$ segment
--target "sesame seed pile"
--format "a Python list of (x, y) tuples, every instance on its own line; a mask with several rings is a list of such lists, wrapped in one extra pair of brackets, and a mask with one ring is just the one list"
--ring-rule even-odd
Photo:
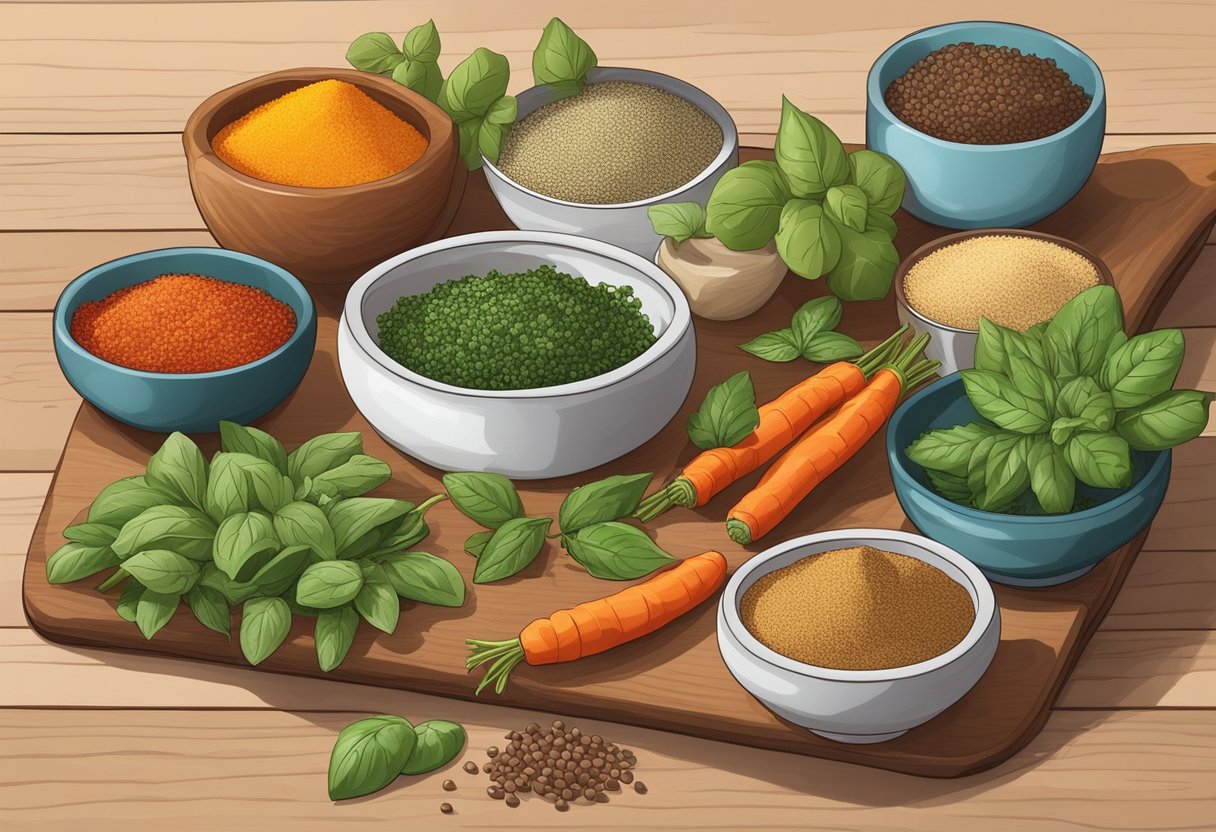
[(258, 288), (205, 276), (190, 274), (168, 274), (120, 290), (99, 301), (84, 303), (75, 311), (71, 324), (71, 337), (87, 351), (108, 362), (133, 369), (161, 373), (189, 373), (212, 372), (243, 365), (268, 355), (288, 340), (296, 328), (296, 317), (291, 307)]
[(606, 80), (586, 86), (579, 94), (542, 106), (517, 123), (505, 143), (498, 166), (506, 176), (526, 188), (557, 199), (584, 204), (617, 204), (650, 198), (677, 189), (693, 179), (710, 165), (723, 146), (723, 133), (714, 121), (699, 108), (676, 95), (646, 84)]
[(1090, 106), (1091, 98), (1051, 59), (1023, 53), (1018, 49), (965, 42), (939, 48), (914, 64), (905, 74), (893, 81), (884, 94), (886, 104), (897, 118), (923, 133), (952, 142), (985, 145), (1031, 141), (1057, 133), (1078, 120)]
[(962, 240), (931, 252), (911, 266), (902, 283), (909, 306), (932, 320), (961, 329), (976, 330), (981, 316), (1008, 328), (1020, 331), (1052, 318), (1061, 307), (1082, 291), (1099, 283), (1098, 270), (1088, 258), (1069, 248), (1046, 240), (1010, 235), (983, 235)]
[(975, 621), (974, 607), (967, 591), (940, 570), (916, 558), (866, 547), (855, 547), (811, 555), (761, 577), (745, 592), (740, 604), (740, 617), (750, 633), (773, 651), (806, 664), (842, 670), (874, 670), (908, 666), (940, 655), (961, 642)]
[(264, 181), (293, 186), (324, 188), (348, 186), (373, 181), (395, 174), (417, 161), (428, 146), (428, 140), (410, 125), (350, 83), (329, 79), (304, 86), (262, 105), (221, 129), (212, 142), (213, 149), (226, 164), (242, 173)]

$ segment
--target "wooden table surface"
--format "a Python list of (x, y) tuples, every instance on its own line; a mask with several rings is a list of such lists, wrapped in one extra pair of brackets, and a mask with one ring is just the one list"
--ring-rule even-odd
[[(699, 0), (573, 4), (521, 2), (287, 2), (0, 3), (0, 413), (0, 830), (241, 829), (399, 828), (421, 819), (424, 828), (803, 829), (899, 830), (1210, 829), (1216, 806), (1216, 425), (1177, 453), (1169, 494), (1127, 584), (1078, 666), (1041, 735), (1011, 761), (987, 773), (952, 781), (927, 780), (617, 725), (584, 725), (636, 750), (650, 791), (561, 815), (535, 800), (514, 811), (483, 796), (472, 777), (456, 770), (397, 784), (382, 795), (335, 806), (325, 796), (325, 767), (339, 727), (369, 711), (462, 721), (477, 754), (511, 728), (547, 718), (541, 701), (531, 712), (239, 669), (48, 644), (29, 631), (21, 608), (20, 577), (25, 551), (79, 401), (56, 367), (50, 337), (50, 311), (63, 284), (95, 263), (146, 248), (212, 243), (192, 203), (178, 135), (191, 109), (209, 93), (251, 76), (290, 66), (342, 65), (346, 43), (367, 30), (395, 33), (433, 16), (443, 36), (445, 70), (479, 44), (507, 54), (514, 70), (511, 92), (529, 86), (531, 48), (555, 11), (593, 44), (603, 64), (643, 66), (683, 77), (714, 95), (732, 112), (748, 144), (771, 144), (782, 92), (829, 123), (847, 141), (863, 141), (864, 76), (871, 61), (900, 35), (926, 25), (977, 16), (974, 2), (875, 0), (865, 5)], [(1164, 143), (1216, 141), (1216, 5), (1211, 3), (1026, 0), (1007, 10), (1009, 18), (1056, 32), (1092, 55), (1104, 70), (1109, 96), (1107, 151)], [(1187, 356), (1180, 384), (1216, 389), (1216, 246), (1208, 245), (1158, 322), (1186, 330)], [(450, 795), (437, 784), (449, 775), (463, 787)], [(458, 807), (451, 818), (437, 812), (444, 799)]]

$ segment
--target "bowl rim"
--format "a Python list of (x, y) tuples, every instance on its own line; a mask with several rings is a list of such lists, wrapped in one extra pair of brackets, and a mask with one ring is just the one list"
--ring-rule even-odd
[[(701, 184), (738, 152), (739, 139), (737, 126), (729, 113), (718, 101), (703, 90), (679, 78), (659, 72), (638, 68), (597, 66), (587, 73), (596, 79), (588, 82), (593, 84), (603, 80), (630, 80), (655, 86), (679, 97), (701, 110), (717, 124), (723, 135), (722, 147), (712, 161), (689, 181), (670, 191), (643, 199), (620, 203), (581, 203), (556, 198), (528, 188), (508, 176), (482, 153), (481, 157), (488, 176), (492, 174), (515, 189), (535, 199), (564, 207), (597, 210), (631, 209), (663, 203)], [(533, 86), (516, 95), (517, 100), (533, 97), (553, 89), (551, 85), (543, 84)], [(704, 106), (690, 100), (686, 94), (690, 92), (702, 95), (709, 104)], [(605, 73), (612, 74), (621, 73), (622, 78), (597, 78)], [(516, 124), (539, 107), (534, 107), (521, 116), (517, 114)]]
[(907, 454), (896, 444), (897, 425), (915, 405), (942, 389), (958, 384), (960, 396), (965, 396), (960, 372), (955, 372), (925, 386), (906, 399), (892, 415), (885, 440), (889, 467), (895, 484), (897, 478), (906, 479), (918, 494), (928, 496), (937, 505), (965, 518), (989, 524), (998, 522), (1016, 527), (1053, 524), (1058, 525), (1080, 521), (1098, 520), (1103, 514), (1117, 510), (1136, 498), (1164, 473), (1170, 464), (1171, 450), (1143, 452), (1154, 455), (1151, 464), (1140, 479), (1106, 502), (1078, 511), (1060, 514), (1018, 515), (984, 511), (956, 504), (933, 492), (918, 481), (907, 468), (901, 456)]
[[(867, 75), (866, 90), (869, 105), (893, 124), (935, 146), (966, 152), (988, 152), (999, 149), (1029, 149), (1061, 140), (1078, 131), (1097, 113), (1104, 111), (1106, 94), (1104, 79), (1099, 66), (1090, 56), (1070, 42), (1046, 30), (1012, 22), (992, 20), (967, 20), (929, 26), (909, 33), (892, 44), (873, 63)], [(885, 90), (879, 88), (878, 75), (898, 49), (909, 43), (923, 40), (934, 34), (964, 32), (978, 26), (992, 26), (1041, 35), (1050, 43), (1073, 55), (1086, 64), (1093, 76), (1095, 83), (1090, 105), (1074, 122), (1061, 130), (1044, 137), (1027, 141), (996, 144), (969, 144), (941, 139), (916, 129), (899, 118), (887, 107), (884, 97)], [(1070, 75), (1070, 82), (1077, 83)]]
[[(296, 67), (256, 76), (213, 93), (197, 106), (188, 118), (182, 133), (182, 141), (191, 162), (209, 162), (239, 183), (279, 195), (315, 197), (328, 196), (336, 197), (349, 196), (391, 188), (418, 175), (424, 169), (442, 163), (446, 148), (454, 150), (455, 128), (449, 116), (437, 105), (409, 88), (381, 75), (343, 67)], [(432, 132), (426, 148), (420, 157), (405, 168), (386, 177), (357, 184), (334, 187), (313, 187), (282, 184), (256, 178), (230, 167), (215, 151), (207, 137), (208, 130), (223, 105), (269, 84), (284, 81), (300, 81), (302, 86), (330, 79), (344, 81), (361, 88), (372, 87), (398, 100), (414, 110)]]
[[(390, 374), (404, 381), (443, 393), (474, 398), (515, 399), (543, 399), (577, 395), (604, 389), (626, 381), (676, 348), (693, 324), (687, 298), (670, 277), (651, 261), (625, 249), (603, 241), (556, 232), (516, 230), (496, 230), (479, 232), (441, 239), (399, 254), (375, 266), (354, 282), (346, 296), (342, 313), (342, 321), (363, 353)], [(431, 379), (401, 365), (381, 350), (363, 323), (361, 308), (364, 296), (374, 284), (398, 266), (439, 252), (483, 245), (488, 243), (535, 243), (551, 247), (572, 249), (610, 259), (634, 270), (668, 296), (674, 308), (672, 320), (647, 349), (628, 362), (606, 373), (566, 384), (515, 390), (488, 390), (460, 387)]]
[[(961, 659), (975, 648), (999, 615), (994, 592), (990, 583), (977, 566), (952, 548), (921, 535), (892, 529), (854, 528), (824, 531), (791, 539), (754, 555), (735, 571), (723, 592), (720, 609), (730, 635), (747, 651), (760, 661), (800, 676), (829, 681), (862, 683), (887, 682), (922, 676), (939, 670)], [(846, 670), (807, 664), (788, 657), (766, 646), (751, 634), (739, 615), (740, 587), (747, 578), (775, 558), (803, 547), (846, 540), (857, 541), (881, 549), (886, 542), (897, 541), (941, 558), (962, 572), (975, 594), (975, 616), (971, 626), (963, 638), (947, 651), (924, 661), (899, 667), (874, 670)], [(947, 575), (966, 589), (966, 585)]]
[[(310, 328), (315, 331), (316, 319), (315, 303), (304, 285), (288, 271), (277, 265), (252, 255), (218, 247), (181, 246), (155, 249), (122, 256), (97, 265), (72, 280), (61, 292), (53, 311), (53, 332), (56, 344), (88, 362), (98, 364), (111, 371), (136, 379), (193, 381), (215, 379), (254, 369), (273, 362), (296, 345)], [(134, 369), (115, 364), (91, 353), (72, 337), (66, 310), (82, 290), (98, 277), (126, 264), (159, 259), (170, 255), (200, 256), (261, 267), (274, 275), (301, 299), (304, 315), (296, 315), (296, 326), (290, 337), (272, 352), (253, 361), (222, 370), (197, 373), (166, 373)], [(249, 285), (241, 281), (218, 278), (227, 282)]]
[(963, 230), (939, 237), (923, 244), (902, 260), (894, 273), (893, 286), (897, 303), (914, 317), (927, 325), (958, 334), (978, 335), (979, 330), (954, 327), (929, 317), (915, 308), (908, 300), (904, 288), (904, 281), (913, 266), (933, 252), (967, 239), (988, 236), (1016, 236), (1053, 243), (1071, 250), (1087, 259), (1093, 264), (1098, 275), (1098, 285), (1114, 286), (1113, 274), (1104, 261), (1090, 250), (1076, 242), (1053, 234), (1028, 229), (1004, 227)]

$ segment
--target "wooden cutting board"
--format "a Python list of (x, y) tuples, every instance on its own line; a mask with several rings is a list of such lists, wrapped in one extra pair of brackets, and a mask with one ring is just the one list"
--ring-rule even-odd
[[(563, 665), (517, 668), (505, 695), (483, 694), (482, 700), (633, 724), (934, 777), (960, 776), (996, 765), (1027, 743), (1039, 731), (1062, 684), (1123, 583), (1143, 541), (1143, 533), (1082, 578), (1060, 587), (1032, 590), (995, 587), (1002, 615), (1002, 641), (989, 671), (969, 694), (939, 717), (888, 743), (860, 746), (830, 742), (775, 718), (735, 682), (719, 658), (714, 635), (714, 603), (707, 603), (656, 634), (598, 656)], [(1086, 187), (1070, 204), (1035, 227), (1080, 242), (1105, 260), (1124, 300), (1129, 330), (1146, 329), (1197, 255), (1216, 217), (1216, 144), (1151, 148), (1103, 157)], [(468, 601), (459, 610), (406, 603), (397, 632), (388, 637), (363, 624), (347, 660), (330, 678), (471, 699), (476, 679), (464, 672), (465, 638), (507, 639), (536, 617), (621, 588), (593, 578), (551, 545), (522, 574), (493, 585), (472, 586), (473, 561), (461, 544), (477, 528), (445, 501), (428, 514), (433, 535), (421, 546), (457, 564), (470, 586)], [(94, 580), (53, 587), (45, 583), (45, 560), (63, 541), (59, 531), (81, 517), (100, 488), (119, 477), (139, 473), (163, 437), (120, 425), (85, 403), (79, 412), (30, 546), (24, 581), (24, 603), (31, 626), (51, 640), (244, 665), (238, 647), (199, 625), (185, 608), (150, 642), (114, 612), (116, 597), (93, 592)], [(614, 473), (654, 472), (656, 488), (694, 455), (683, 425), (710, 386), (743, 368), (751, 371), (759, 397), (764, 401), (806, 374), (809, 364), (768, 364), (735, 348), (761, 332), (783, 327), (802, 302), (826, 292), (822, 281), (808, 282), (791, 275), (764, 309), (743, 321), (716, 323), (697, 320), (698, 366), (692, 390), (679, 416), (645, 446), (607, 465), (574, 477), (520, 484), (528, 514), (555, 516), (562, 497), (574, 486)], [(856, 527), (911, 528), (893, 493), (879, 435), (760, 545), (741, 547), (728, 540), (722, 522), (725, 512), (760, 476), (755, 473), (700, 510), (672, 510), (650, 526), (659, 544), (679, 557), (718, 548), (735, 568), (765, 545), (820, 530)], [(391, 462), (395, 476), (379, 493), (417, 501), (440, 490), (439, 473), (387, 447), (356, 410), (343, 388), (334, 348), (343, 290), (314, 290), (320, 319), (316, 355), (300, 388), (258, 424), (292, 447), (320, 432), (363, 431), (367, 453)], [(510, 227), (479, 173), (473, 176), (449, 235)], [(894, 299), (847, 305), (840, 329), (872, 345), (897, 327)], [(316, 666), (310, 619), (296, 618), (291, 637), (261, 669), (298, 675), (325, 676)], [(904, 256), (944, 231), (900, 214), (897, 246)], [(216, 436), (195, 437), (208, 455), (218, 448)], [(771, 151), (744, 150), (743, 158), (771, 158)]]

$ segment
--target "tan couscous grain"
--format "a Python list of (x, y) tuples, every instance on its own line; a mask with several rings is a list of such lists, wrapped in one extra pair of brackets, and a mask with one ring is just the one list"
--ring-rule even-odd
[(504, 144), (498, 166), (506, 176), (526, 188), (557, 199), (584, 204), (617, 204), (650, 198), (677, 189), (693, 179), (710, 165), (723, 146), (723, 133), (716, 123), (698, 107), (675, 95), (649, 85), (631, 82), (607, 81), (590, 84), (581, 93), (543, 106), (517, 123)]
[(985, 235), (965, 239), (933, 251), (912, 265), (903, 280), (903, 289), (909, 305), (927, 318), (959, 329), (977, 330), (981, 316), (1002, 326), (1023, 332), (1036, 324), (1051, 319), (1063, 305), (1084, 290), (1099, 283), (1098, 271), (1092, 261), (1074, 250), (1046, 240), (1012, 235)]
[(854, 547), (811, 555), (761, 577), (745, 592), (740, 604), (740, 617), (750, 633), (773, 651), (809, 665), (842, 670), (876, 670), (912, 665), (945, 653), (963, 639), (976, 619), (973, 603), (966, 590), (940, 570), (916, 558), (866, 547)]

